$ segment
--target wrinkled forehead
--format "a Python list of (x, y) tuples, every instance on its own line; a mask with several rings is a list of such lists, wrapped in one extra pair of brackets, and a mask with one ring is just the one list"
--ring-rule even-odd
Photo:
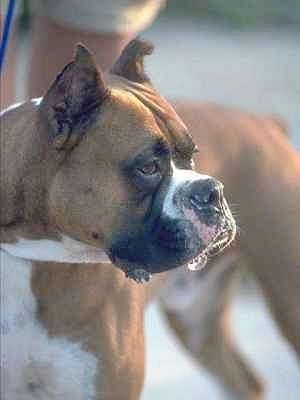
[(124, 78), (110, 74), (109, 77), (110, 86), (113, 88), (119, 88), (132, 95), (150, 111), (155, 120), (160, 132), (168, 142), (175, 152), (186, 154), (192, 154), (195, 148), (195, 145), (189, 133), (187, 128), (172, 106), (148, 83), (140, 84), (142, 83), (132, 82)]
[(109, 95), (102, 107), (96, 123), (89, 134), (85, 137), (86, 146), (79, 146), (81, 152), (86, 154), (85, 158), (92, 159), (97, 163), (105, 162), (112, 164), (125, 160), (129, 160), (148, 150), (155, 149), (160, 143), (167, 142), (151, 110), (145, 105), (133, 94), (123, 89), (111, 87)]

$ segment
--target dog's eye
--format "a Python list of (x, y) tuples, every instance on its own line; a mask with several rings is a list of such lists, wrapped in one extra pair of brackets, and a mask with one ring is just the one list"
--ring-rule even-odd
[(142, 166), (138, 168), (139, 172), (140, 172), (145, 175), (150, 176), (148, 175), (153, 175), (159, 172), (159, 167), (157, 162), (156, 161), (152, 161), (152, 162), (145, 164)]

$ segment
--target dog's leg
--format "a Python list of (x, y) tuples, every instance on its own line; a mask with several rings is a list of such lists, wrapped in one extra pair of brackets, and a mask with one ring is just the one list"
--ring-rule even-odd
[(194, 358), (216, 377), (225, 387), (229, 393), (230, 399), (262, 399), (264, 390), (262, 382), (241, 354), (236, 345), (232, 336), (230, 318), (230, 308), (232, 295), (237, 276), (237, 268), (241, 262), (238, 254), (231, 252), (220, 258), (216, 262), (208, 271), (199, 272), (199, 277), (195, 277), (195, 273), (188, 274), (183, 271), (178, 273), (166, 288), (162, 295), (162, 307), (172, 328), (186, 349), (191, 352)]

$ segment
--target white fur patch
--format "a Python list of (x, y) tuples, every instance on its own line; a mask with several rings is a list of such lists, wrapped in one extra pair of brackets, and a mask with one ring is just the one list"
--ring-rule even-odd
[(21, 238), (15, 243), (1, 243), (0, 246), (5, 251), (14, 256), (29, 260), (59, 262), (82, 263), (110, 263), (109, 258), (103, 250), (99, 248), (85, 244), (66, 236), (62, 235), (61, 241), (50, 240), (46, 239), (38, 240), (30, 240)]
[[(0, 116), (1, 118), (4, 114), (17, 108), (24, 104), (24, 102), (19, 102), (14, 104), (13, 104), (8, 107), (7, 108), (0, 111)], [(41, 97), (39, 98), (33, 98), (30, 100), (34, 105), (39, 106), (43, 98)]]
[(37, 98), (31, 98), (33, 99), (29, 100), (37, 106), (39, 106), (43, 98), (44, 97), (41, 97)]
[(178, 169), (173, 162), (171, 162), (172, 170), (172, 176), (169, 188), (165, 197), (163, 207), (163, 214), (164, 214), (172, 218), (177, 218), (180, 214), (180, 210), (178, 210), (174, 203), (174, 197), (176, 193), (184, 184), (198, 180), (205, 180), (211, 178), (210, 176), (200, 174), (192, 170)]
[(95, 382), (98, 364), (96, 357), (83, 349), (79, 343), (74, 343), (64, 338), (50, 338), (45, 330), (36, 318), (36, 301), (32, 293), (30, 283), (32, 266), (30, 262), (19, 258), (13, 257), (4, 251), (0, 251), (1, 283), (1, 400), (95, 400)]
[(0, 113), (0, 117), (1, 117), (6, 113), (12, 110), (17, 108), (23, 104), (25, 103), (22, 102), (18, 102), (20, 103), (16, 103), (11, 105), (5, 109), (1, 110)]

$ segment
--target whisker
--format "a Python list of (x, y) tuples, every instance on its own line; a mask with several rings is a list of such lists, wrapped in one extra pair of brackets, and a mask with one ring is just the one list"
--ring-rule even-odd
[(240, 212), (240, 208), (238, 204), (231, 203), (229, 204), (228, 205), (232, 213), (239, 214)]
[(238, 225), (236, 225), (236, 235), (240, 236), (243, 232), (243, 229)]

